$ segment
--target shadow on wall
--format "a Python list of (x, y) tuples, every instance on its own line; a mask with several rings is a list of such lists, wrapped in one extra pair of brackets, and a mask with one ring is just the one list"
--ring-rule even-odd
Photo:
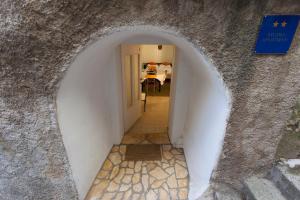
[(170, 138), (173, 143), (180, 143), (177, 139), (182, 137), (190, 176), (190, 190), (189, 199), (197, 199), (208, 186), (211, 174), (217, 163), (221, 150), (225, 132), (226, 123), (230, 110), (230, 95), (215, 67), (208, 62), (204, 56), (182, 37), (178, 37), (174, 32), (163, 30), (157, 27), (147, 26), (137, 26), (135, 27), (123, 27), (108, 34), (104, 39), (100, 39), (82, 51), (75, 59), (61, 83), (57, 98), (57, 115), (63, 139), (80, 199), (83, 199), (92, 184), (93, 180), (109, 152), (112, 145), (120, 142), (123, 134), (122, 99), (120, 48), (120, 43), (135, 44), (139, 43), (148, 44), (176, 44), (176, 59), (175, 63), (176, 69), (174, 73), (175, 81), (172, 93), (170, 124)]

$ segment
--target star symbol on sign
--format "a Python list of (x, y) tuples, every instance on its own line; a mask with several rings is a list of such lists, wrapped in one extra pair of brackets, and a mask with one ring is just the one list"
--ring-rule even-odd
[(278, 23), (279, 24), (276, 20), (273, 24), (274, 27), (278, 27)]
[(287, 24), (286, 21), (283, 21), (281, 24), (282, 27), (286, 27)]

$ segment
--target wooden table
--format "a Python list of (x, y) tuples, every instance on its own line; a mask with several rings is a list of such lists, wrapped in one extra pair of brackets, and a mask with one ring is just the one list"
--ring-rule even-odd
[(157, 77), (157, 75), (148, 74), (144, 77), (147, 79), (149, 78), (152, 79), (156, 79)]

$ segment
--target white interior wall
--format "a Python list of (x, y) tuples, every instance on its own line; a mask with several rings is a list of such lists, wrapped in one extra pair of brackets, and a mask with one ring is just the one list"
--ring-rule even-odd
[(189, 199), (196, 199), (208, 185), (211, 173), (217, 163), (223, 141), (226, 125), (226, 119), (229, 115), (230, 105), (230, 99), (228, 92), (214, 66), (208, 63), (205, 58), (186, 41), (155, 27), (144, 27), (137, 27), (126, 29), (120, 32), (114, 33), (103, 40), (99, 40), (84, 50), (74, 61), (61, 83), (57, 98), (57, 114), (60, 127), (75, 182), (81, 199), (83, 199), (106, 156), (114, 143), (119, 143), (123, 134), (122, 99), (121, 71), (120, 52), (119, 45), (124, 42), (134, 44), (172, 44), (176, 45), (175, 81), (171, 96), (173, 102), (171, 102), (170, 135), (171, 141), (178, 145), (182, 145), (182, 139), (190, 175), (190, 188)]
[(120, 143), (120, 135), (111, 133), (119, 133), (123, 128), (120, 122), (123, 118), (117, 114), (122, 107), (122, 96), (115, 91), (122, 91), (120, 87), (121, 85), (120, 78), (121, 74), (119, 69), (120, 65), (120, 51), (118, 51), (117, 44), (113, 49), (110, 42), (101, 42), (92, 45), (79, 55), (72, 64), (61, 83), (57, 98), (57, 114), (60, 127), (73, 175), (79, 195), (82, 200), (90, 187), (92, 182), (110, 150), (113, 143)]
[(140, 46), (141, 52), (141, 63), (155, 62), (160, 63), (165, 62), (169, 62), (173, 64), (173, 59), (175, 47), (172, 45), (162, 45), (162, 49), (160, 50), (158, 50), (158, 46), (157, 44), (153, 45), (149, 45), (149, 44), (147, 45), (142, 45)]
[(172, 120), (170, 123), (171, 130), (171, 142), (177, 146), (183, 146), (190, 175), (190, 184), (189, 199), (195, 199), (201, 195), (207, 188), (213, 170), (217, 163), (218, 158), (221, 152), (226, 126), (226, 122), (230, 112), (231, 105), (229, 92), (223, 84), (222, 80), (215, 68), (204, 56), (200, 58), (197, 50), (188, 46), (177, 44), (176, 53), (176, 66), (175, 75), (176, 85), (172, 113), (173, 111)]
[(187, 99), (189, 95), (189, 85), (187, 84), (190, 80), (190, 68), (188, 62), (184, 56), (183, 50), (179, 46), (176, 49), (175, 65), (173, 68), (172, 80), (173, 84), (171, 90), (170, 96), (174, 97), (170, 102), (170, 106), (171, 108), (169, 114), (169, 134), (171, 142), (174, 146), (182, 148), (183, 144), (184, 126), (186, 122), (186, 115), (188, 102)]

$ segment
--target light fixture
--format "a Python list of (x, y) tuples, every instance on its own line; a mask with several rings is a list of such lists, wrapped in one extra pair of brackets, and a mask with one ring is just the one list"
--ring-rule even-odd
[(162, 50), (162, 45), (160, 45), (162, 44), (158, 45), (158, 50)]

